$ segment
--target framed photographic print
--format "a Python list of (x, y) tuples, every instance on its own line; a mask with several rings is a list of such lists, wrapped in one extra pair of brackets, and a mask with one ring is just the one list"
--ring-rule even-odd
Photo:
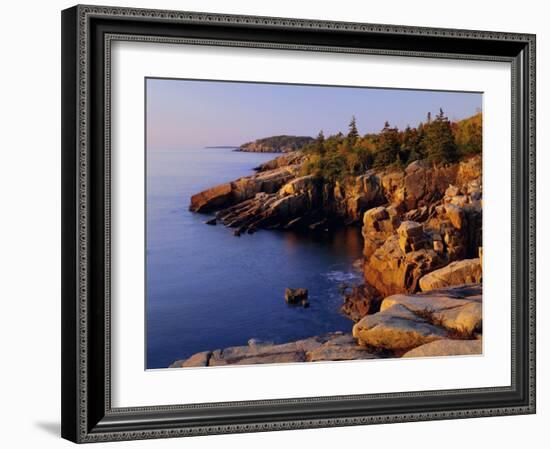
[(62, 353), (62, 436), (76, 443), (535, 413), (535, 35), (90, 6), (76, 6), (62, 12), (62, 202), (63, 206)]

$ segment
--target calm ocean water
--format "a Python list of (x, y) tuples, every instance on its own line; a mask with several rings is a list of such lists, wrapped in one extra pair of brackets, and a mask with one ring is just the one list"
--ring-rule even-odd
[[(352, 262), (361, 256), (362, 240), (359, 229), (343, 229), (334, 235), (307, 235), (277, 231), (260, 231), (252, 235), (233, 236), (232, 230), (219, 225), (211, 226), (203, 224), (209, 216), (188, 211), (190, 196), (211, 186), (254, 173), (252, 168), (276, 156), (272, 154), (235, 152), (230, 149), (196, 149), (175, 151), (149, 151), (147, 165), (147, 368), (164, 368), (175, 360), (185, 358), (197, 352), (245, 344), (251, 338), (280, 343), (338, 330), (350, 331), (353, 323), (338, 312), (342, 301), (337, 288), (341, 282), (357, 281), (360, 275), (352, 269)], [(310, 308), (288, 306), (283, 299), (285, 287), (304, 287), (309, 289)]]

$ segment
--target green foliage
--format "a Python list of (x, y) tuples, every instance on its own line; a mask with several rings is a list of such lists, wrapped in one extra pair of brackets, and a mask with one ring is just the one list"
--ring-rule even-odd
[(417, 128), (412, 128), (408, 125), (402, 133), (401, 143), (400, 158), (403, 163), (408, 164), (424, 157), (424, 150), (423, 139), (425, 135), (422, 125)]
[(476, 154), (480, 154), (482, 151), (482, 114), (480, 112), (469, 118), (456, 122), (453, 127), (454, 134), (459, 153), (462, 156), (466, 156)]
[(377, 143), (377, 149), (374, 158), (374, 168), (382, 168), (396, 163), (399, 158), (399, 154), (401, 146), (400, 135), (397, 127), (391, 128), (388, 122), (386, 120), (384, 127), (380, 133)]
[(355, 117), (351, 119), (347, 135), (340, 133), (325, 137), (322, 131), (318, 134), (317, 138), (303, 146), (302, 151), (308, 156), (301, 170), (303, 175), (312, 174), (331, 182), (344, 181), (348, 178), (357, 176), (372, 168), (382, 169), (387, 168), (402, 168), (418, 159), (426, 159), (435, 164), (453, 162), (462, 157), (481, 152), (481, 113), (467, 119), (452, 124), (441, 109), (439, 113), (434, 119), (429, 113), (426, 122), (420, 124), (415, 128), (408, 126), (402, 131), (386, 122), (380, 133), (372, 133), (361, 136), (358, 132)]
[(349, 125), (349, 131), (346, 139), (347, 147), (351, 149), (356, 144), (358, 137), (359, 139), (359, 134), (356, 125), (356, 120), (355, 116), (353, 116)]
[(246, 144), (241, 145), (241, 148), (246, 148), (253, 145), (271, 147), (275, 151), (280, 151), (281, 149), (290, 150), (295, 150), (299, 149), (305, 145), (310, 143), (314, 140), (308, 136), (300, 136), (282, 135), (277, 136), (273, 136), (255, 140), (255, 141), (244, 143)]
[(428, 161), (434, 163), (447, 163), (456, 161), (458, 157), (458, 152), (451, 124), (449, 120), (444, 114), (441, 108), (437, 117), (425, 126), (425, 130), (426, 134), (424, 140), (424, 144)]

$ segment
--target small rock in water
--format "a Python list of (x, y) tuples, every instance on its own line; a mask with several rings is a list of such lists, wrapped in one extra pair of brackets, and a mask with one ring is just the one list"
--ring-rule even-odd
[(217, 220), (214, 216), (214, 218), (208, 220), (204, 222), (205, 224), (210, 225), (215, 225), (217, 224)]
[(289, 304), (297, 304), (302, 303), (304, 306), (304, 300), (307, 304), (308, 296), (308, 290), (304, 288), (285, 288), (285, 301)]

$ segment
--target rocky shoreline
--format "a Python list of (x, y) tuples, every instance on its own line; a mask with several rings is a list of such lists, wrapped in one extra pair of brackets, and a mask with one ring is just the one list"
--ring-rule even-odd
[(366, 359), (379, 358), (379, 356), (365, 348), (356, 345), (353, 335), (340, 332), (335, 332), (319, 336), (315, 336), (305, 339), (283, 344), (276, 344), (269, 342), (258, 342), (251, 339), (246, 346), (241, 346), (202, 352), (194, 355), (187, 359), (175, 361), (170, 368), (209, 366), (242, 365), (254, 364), (325, 361)]
[(361, 226), (364, 242), (362, 268), (364, 283), (345, 290), (342, 312), (355, 322), (352, 334), (335, 333), (284, 344), (254, 342), (246, 346), (207, 351), (173, 363), (172, 367), (341, 360), (387, 357), (411, 357), (481, 353), (482, 325), (482, 196), (481, 156), (472, 156), (455, 163), (434, 165), (420, 159), (403, 168), (376, 169), (342, 181), (329, 182), (313, 175), (301, 175), (305, 156), (299, 151), (293, 151), (259, 166), (256, 174), (208, 189), (191, 197), (190, 210), (201, 213), (215, 213), (209, 224), (219, 223), (232, 228), (237, 236), (263, 229), (287, 229), (323, 232), (342, 225)]

